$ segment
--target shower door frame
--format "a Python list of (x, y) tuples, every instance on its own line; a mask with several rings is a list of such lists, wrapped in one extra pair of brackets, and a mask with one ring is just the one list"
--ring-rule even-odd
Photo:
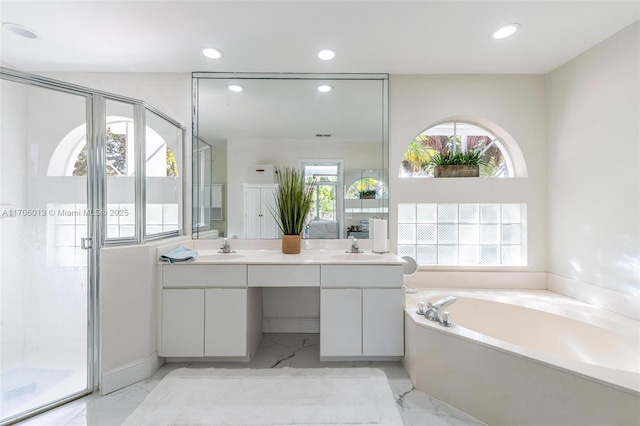
[[(104, 148), (105, 123), (104, 102), (102, 96), (88, 89), (59, 81), (0, 67), (0, 79), (35, 87), (57, 91), (85, 98), (86, 112), (87, 158), (87, 191), (86, 198), (88, 211), (102, 211), (105, 205), (104, 188), (104, 178), (100, 172), (105, 167), (104, 158), (100, 150)], [(47, 404), (6, 419), (7, 425), (41, 413), (94, 392), (98, 390), (100, 369), (99, 350), (100, 339), (99, 330), (99, 308), (98, 297), (99, 283), (100, 249), (103, 245), (104, 239), (104, 227), (100, 220), (104, 219), (98, 215), (92, 215), (87, 217), (87, 234), (86, 238), (87, 262), (87, 387), (83, 390), (66, 396)]]

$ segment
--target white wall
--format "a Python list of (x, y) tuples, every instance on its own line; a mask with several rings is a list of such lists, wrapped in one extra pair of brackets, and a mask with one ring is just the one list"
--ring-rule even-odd
[(548, 105), (547, 115), (548, 163), (548, 233), (549, 237), (548, 270), (551, 274), (575, 280), (571, 285), (588, 284), (623, 295), (640, 296), (640, 42), (640, 22), (630, 26), (553, 71), (547, 77)]
[[(546, 267), (546, 189), (545, 98), (545, 80), (543, 75), (391, 75), (390, 80), (390, 171), (390, 248), (395, 252), (397, 245), (397, 209), (399, 203), (462, 203), (467, 202), (526, 203), (528, 227), (528, 266), (523, 270), (534, 271), (544, 271)], [(517, 142), (526, 162), (528, 177), (497, 179), (400, 179), (397, 174), (408, 143), (425, 129), (442, 120), (460, 116), (470, 117), (493, 123), (508, 133)]]

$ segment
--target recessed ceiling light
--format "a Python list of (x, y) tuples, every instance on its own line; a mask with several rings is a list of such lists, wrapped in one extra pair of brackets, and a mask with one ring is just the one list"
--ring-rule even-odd
[(14, 33), (23, 37), (34, 39), (38, 37), (35, 31), (21, 25), (15, 23), (7, 22), (3, 22), (2, 27)]
[(336, 56), (336, 52), (332, 50), (328, 49), (326, 49), (318, 52), (318, 56), (321, 60), (325, 60), (326, 61), (334, 59)]
[(207, 57), (213, 59), (220, 59), (223, 55), (222, 51), (219, 50), (219, 49), (207, 47), (202, 49), (202, 53)]
[(491, 37), (495, 39), (503, 39), (508, 37), (512, 35), (519, 30), (520, 26), (521, 25), (517, 23), (513, 23), (504, 26), (492, 33)]
[(325, 84), (317, 87), (317, 90), (321, 92), (328, 92), (332, 90), (333, 88), (333, 86)]
[(228, 88), (230, 91), (237, 92), (241, 92), (244, 90), (243, 87), (238, 85), (232, 84), (233, 85), (229, 85)]

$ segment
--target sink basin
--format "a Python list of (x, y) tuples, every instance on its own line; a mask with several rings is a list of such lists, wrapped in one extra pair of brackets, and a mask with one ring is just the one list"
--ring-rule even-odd
[(245, 256), (241, 254), (225, 253), (217, 253), (213, 254), (209, 254), (198, 256), (198, 260), (216, 260), (214, 261), (223, 260), (230, 260), (244, 258)]
[(346, 253), (339, 255), (333, 255), (332, 258), (349, 261), (369, 261), (382, 259), (385, 256), (374, 254), (350, 253)]

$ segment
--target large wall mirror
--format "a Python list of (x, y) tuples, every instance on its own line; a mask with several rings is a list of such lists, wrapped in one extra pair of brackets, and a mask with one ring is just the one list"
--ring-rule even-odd
[(259, 74), (193, 73), (194, 114), (193, 123), (193, 238), (281, 238), (267, 207), (271, 202), (275, 185), (274, 167), (292, 166), (301, 168), (316, 184), (315, 205), (305, 230), (305, 238), (346, 238), (352, 235), (361, 238), (369, 238), (368, 221), (373, 218), (388, 218), (388, 76), (384, 74)]

